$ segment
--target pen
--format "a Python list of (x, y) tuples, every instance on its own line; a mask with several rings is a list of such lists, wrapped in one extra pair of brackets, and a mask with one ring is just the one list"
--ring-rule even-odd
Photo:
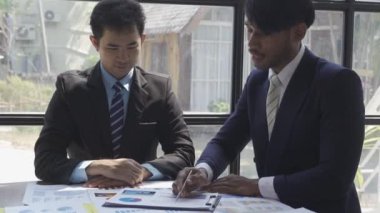
[(192, 169), (188, 174), (182, 187), (178, 194), (177, 194), (175, 202), (176, 201), (177, 201), (182, 193), (184, 189), (188, 179), (192, 172)]

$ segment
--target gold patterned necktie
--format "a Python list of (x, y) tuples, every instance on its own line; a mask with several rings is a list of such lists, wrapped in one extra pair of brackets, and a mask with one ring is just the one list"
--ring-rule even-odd
[(277, 75), (275, 74), (270, 77), (269, 82), (270, 80), (270, 85), (267, 96), (266, 105), (267, 122), (268, 126), (268, 135), (269, 140), (270, 140), (272, 132), (276, 117), (277, 111), (279, 106), (280, 98), (280, 89), (281, 83)]

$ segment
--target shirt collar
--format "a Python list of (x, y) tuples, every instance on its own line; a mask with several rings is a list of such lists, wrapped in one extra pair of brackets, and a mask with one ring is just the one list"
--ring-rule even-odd
[(118, 81), (122, 84), (124, 88), (128, 91), (130, 90), (130, 86), (132, 81), (132, 79), (134, 72), (134, 67), (132, 67), (128, 74), (122, 78), (123, 79), (118, 80), (114, 77), (107, 71), (106, 70), (102, 64), (101, 62), (100, 64), (101, 73), (102, 75), (104, 84), (107, 90), (108, 89), (112, 89), (113, 85)]
[[(283, 86), (287, 87), (288, 84), (291, 78), (300, 62), (305, 51), (305, 47), (302, 43), (299, 51), (293, 60), (291, 61), (279, 72), (278, 77), (280, 81)], [(268, 75), (268, 78), (269, 80), (272, 75), (276, 74), (270, 67)]]

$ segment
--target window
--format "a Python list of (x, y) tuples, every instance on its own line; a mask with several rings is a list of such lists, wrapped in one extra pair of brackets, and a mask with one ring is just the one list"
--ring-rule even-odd
[(354, 42), (353, 63), (353, 67), (358, 73), (362, 79), (366, 109), (366, 115), (380, 115), (380, 65), (379, 60), (380, 54), (379, 50), (380, 44), (380, 13), (358, 12), (355, 13), (354, 32)]
[[(207, 143), (216, 133), (228, 115), (234, 108), (246, 78), (253, 66), (247, 48), (247, 41), (244, 29), (243, 0), (197, 0), (173, 0), (169, 5), (166, 0), (152, 0), (142, 4), (147, 15), (146, 31), (147, 37), (144, 43), (139, 65), (148, 71), (169, 74), (173, 80), (173, 88), (181, 104), (195, 144), (197, 158)], [(25, 0), (0, 0), (0, 161), (17, 161), (9, 155), (11, 149), (23, 156), (21, 164), (26, 166), (23, 178), (33, 173), (33, 146), (43, 123), (43, 115), (54, 89), (56, 75), (67, 70), (82, 69), (92, 66), (98, 61), (98, 57), (88, 38), (91, 33), (89, 25), (89, 15), (97, 1)], [(362, 80), (366, 110), (366, 133), (362, 157), (355, 181), (361, 201), (363, 212), (376, 212), (375, 207), (380, 204), (379, 148), (380, 120), (380, 65), (378, 61), (380, 54), (380, 0), (315, 0), (313, 2), (317, 11), (315, 23), (310, 28), (303, 42), (307, 47), (320, 56), (353, 69), (358, 73)], [(257, 177), (253, 159), (253, 147), (249, 144), (228, 170), (250, 177)], [(0, 178), (0, 182), (17, 181), (11, 175), (9, 164), (0, 170), (10, 172)]]
[[(89, 24), (89, 18), (92, 10), (97, 2), (93, 1), (29, 0), (1, 0), (0, 5), (0, 81), (0, 113), (10, 116), (11, 121), (16, 115), (23, 117), (21, 123), (26, 120), (24, 116), (41, 116), (39, 121), (35, 122), (33, 126), (13, 126), (12, 122), (0, 127), (0, 131), (4, 135), (0, 145), (4, 145), (10, 154), (11, 147), (17, 151), (21, 149), (26, 152), (25, 156), (29, 156), (24, 165), (29, 168), (22, 171), (33, 173), (33, 147), (41, 129), (43, 114), (55, 89), (55, 81), (58, 74), (68, 70), (82, 70), (95, 65), (99, 59), (98, 54), (91, 44), (89, 38), (91, 31)], [(203, 114), (226, 115), (230, 112), (233, 44), (234, 6), (202, 5), (162, 4), (142, 3), (147, 17), (145, 31), (147, 36), (143, 44), (139, 65), (147, 71), (171, 75), (173, 88), (186, 114)], [(219, 126), (190, 126), (197, 151), (198, 157), (208, 141), (219, 130)], [(15, 180), (10, 173), (0, 181)], [(2, 155), (3, 160), (7, 159), (9, 155)]]
[[(83, 69), (93, 66), (98, 60), (97, 53), (88, 39), (91, 32), (89, 25), (89, 16), (96, 2), (46, 0), (42, 1), (20, 1), (9, 1), (9, 6), (3, 16), (2, 24), (4, 31), (1, 38), (0, 52), (2, 55), (1, 68), (6, 71), (0, 75), (0, 86), (7, 87), (0, 90), (0, 106), (3, 112), (44, 112), (54, 89), (54, 82), (57, 74), (67, 70), (78, 69)], [(142, 56), (139, 65), (148, 71), (169, 74), (173, 80), (173, 88), (180, 98), (183, 110), (193, 112), (229, 112), (232, 62), (232, 37), (233, 7), (228, 7), (189, 5), (143, 4), (147, 17), (146, 30), (147, 38), (143, 45)], [(228, 107), (217, 107), (223, 103)], [(38, 13), (40, 8), (44, 14)], [(25, 88), (20, 92), (19, 87)]]

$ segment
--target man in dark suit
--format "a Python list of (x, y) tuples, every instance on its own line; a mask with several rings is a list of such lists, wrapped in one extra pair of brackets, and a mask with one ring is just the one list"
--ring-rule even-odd
[[(45, 115), (45, 124), (35, 146), (35, 170), (37, 177), (45, 181), (57, 183), (75, 183), (86, 182), (85, 186), (96, 187), (134, 186), (144, 180), (175, 178), (177, 174), (182, 168), (193, 165), (194, 159), (194, 149), (177, 100), (171, 88), (171, 81), (167, 76), (149, 73), (136, 66), (138, 59), (141, 45), (145, 37), (143, 33), (145, 22), (145, 17), (141, 5), (133, 0), (108, 0), (99, 2), (95, 7), (92, 13), (90, 23), (93, 34), (90, 39), (100, 56), (100, 61), (93, 67), (83, 71), (71, 71), (60, 74), (57, 79), (56, 88)], [(164, 152), (163, 156), (157, 158), (156, 152), (159, 142)]]
[[(362, 147), (364, 130), (364, 111), (362, 89), (360, 79), (354, 71), (327, 61), (312, 54), (301, 42), (308, 28), (314, 21), (315, 12), (311, 0), (246, 0), (246, 8), (249, 51), (256, 68), (250, 73), (236, 108), (217, 134), (206, 147), (195, 168), (186, 168), (181, 171), (173, 185), (173, 193), (178, 194), (185, 182), (186, 184), (180, 196), (185, 197), (194, 189), (202, 189), (216, 192), (250, 196), (259, 196), (278, 200), (293, 207), (304, 207), (317, 212), (360, 212), (360, 207), (355, 187), (353, 182), (359, 161)], [(226, 167), (242, 150), (251, 139), (253, 143), (258, 179), (251, 179), (235, 175), (231, 175), (217, 179)], [(191, 175), (186, 179), (191, 170)]]

